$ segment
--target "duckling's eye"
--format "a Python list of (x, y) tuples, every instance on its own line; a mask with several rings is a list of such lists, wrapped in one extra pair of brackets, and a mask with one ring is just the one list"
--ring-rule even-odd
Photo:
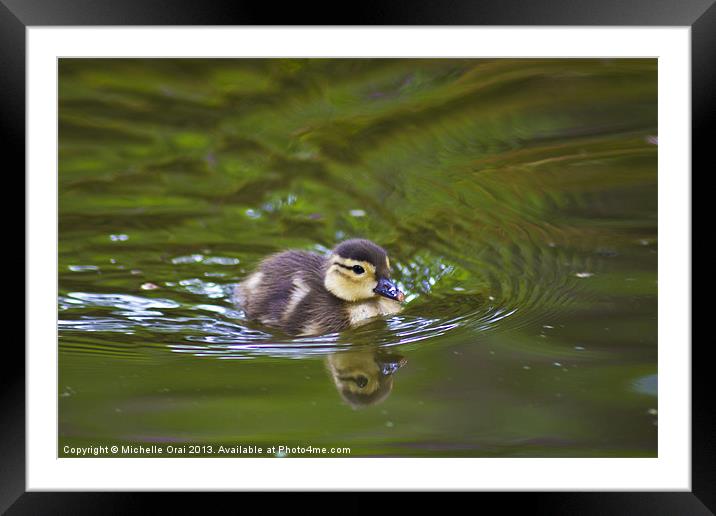
[(355, 378), (355, 381), (358, 387), (361, 388), (365, 387), (368, 383), (368, 380), (366, 376), (360, 375)]
[(353, 272), (356, 274), (363, 274), (365, 271), (365, 269), (359, 265), (354, 265), (352, 268)]

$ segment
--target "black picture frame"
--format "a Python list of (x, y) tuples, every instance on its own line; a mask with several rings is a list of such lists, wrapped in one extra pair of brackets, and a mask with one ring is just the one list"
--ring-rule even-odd
[[(532, 0), (528, 2), (517, 0), (455, 0), (448, 2), (367, 1), (346, 5), (339, 2), (327, 7), (320, 4), (227, 1), (180, 2), (164, 0), (0, 0), (0, 97), (3, 156), (18, 168), (25, 165), (25, 30), (31, 26), (96, 25), (425, 25), (464, 25), (691, 26), (692, 60), (692, 168), (706, 162), (707, 144), (706, 127), (716, 108), (716, 8), (713, 0)], [(485, 501), (497, 501), (506, 510), (522, 506), (533, 512), (555, 514), (712, 514), (716, 509), (716, 433), (708, 385), (710, 362), (706, 357), (707, 342), (692, 347), (692, 492), (586, 493), (479, 493)], [(180, 503), (187, 509), (187, 494), (69, 493), (28, 493), (25, 489), (25, 350), (8, 338), (3, 354), (0, 399), (2, 415), (0, 430), (0, 510), (12, 514), (97, 514), (133, 512), (146, 506), (151, 496), (162, 496), (162, 503)], [(295, 508), (305, 497), (291, 500)], [(242, 498), (243, 503), (261, 502)]]

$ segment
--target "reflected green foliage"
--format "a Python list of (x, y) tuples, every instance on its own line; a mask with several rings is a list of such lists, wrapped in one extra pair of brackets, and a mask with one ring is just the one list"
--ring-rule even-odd
[[(59, 348), (59, 445), (184, 443), (208, 444), (349, 446), (352, 456), (588, 457), (657, 456), (657, 60), (545, 59), (366, 59), (126, 60), (62, 59), (59, 68)], [(396, 278), (408, 297), (403, 314), (336, 335), (296, 340), (249, 322), (231, 301), (231, 290), (264, 255), (291, 247), (323, 252), (347, 237), (368, 237), (388, 249)], [(337, 378), (336, 364), (350, 368), (353, 359), (382, 390), (377, 402), (358, 404)], [(383, 373), (387, 356), (408, 360)]]

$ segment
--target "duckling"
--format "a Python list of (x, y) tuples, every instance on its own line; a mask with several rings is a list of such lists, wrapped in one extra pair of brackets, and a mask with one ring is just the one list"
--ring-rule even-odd
[(392, 390), (393, 384), (393, 374), (408, 362), (403, 356), (382, 351), (349, 351), (332, 354), (327, 357), (327, 366), (338, 391), (342, 398), (354, 409), (377, 404), (385, 400)]
[(292, 335), (309, 336), (341, 331), (364, 323), (373, 317), (398, 313), (404, 300), (404, 294), (390, 279), (390, 264), (386, 251), (375, 243), (364, 239), (351, 239), (338, 244), (327, 257), (312, 252), (291, 250), (272, 255), (264, 259), (255, 271), (236, 287), (235, 299), (249, 318)]

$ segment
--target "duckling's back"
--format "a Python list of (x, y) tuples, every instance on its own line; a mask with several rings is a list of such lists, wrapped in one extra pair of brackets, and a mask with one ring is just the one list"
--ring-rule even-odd
[(340, 330), (348, 326), (349, 321), (342, 307), (341, 301), (327, 291), (323, 284), (325, 258), (317, 254), (304, 251), (287, 251), (267, 257), (261, 262), (255, 271), (237, 286), (235, 293), (236, 302), (241, 305), (247, 317), (257, 320), (266, 325), (277, 328), (287, 333), (298, 335), (312, 335)]

